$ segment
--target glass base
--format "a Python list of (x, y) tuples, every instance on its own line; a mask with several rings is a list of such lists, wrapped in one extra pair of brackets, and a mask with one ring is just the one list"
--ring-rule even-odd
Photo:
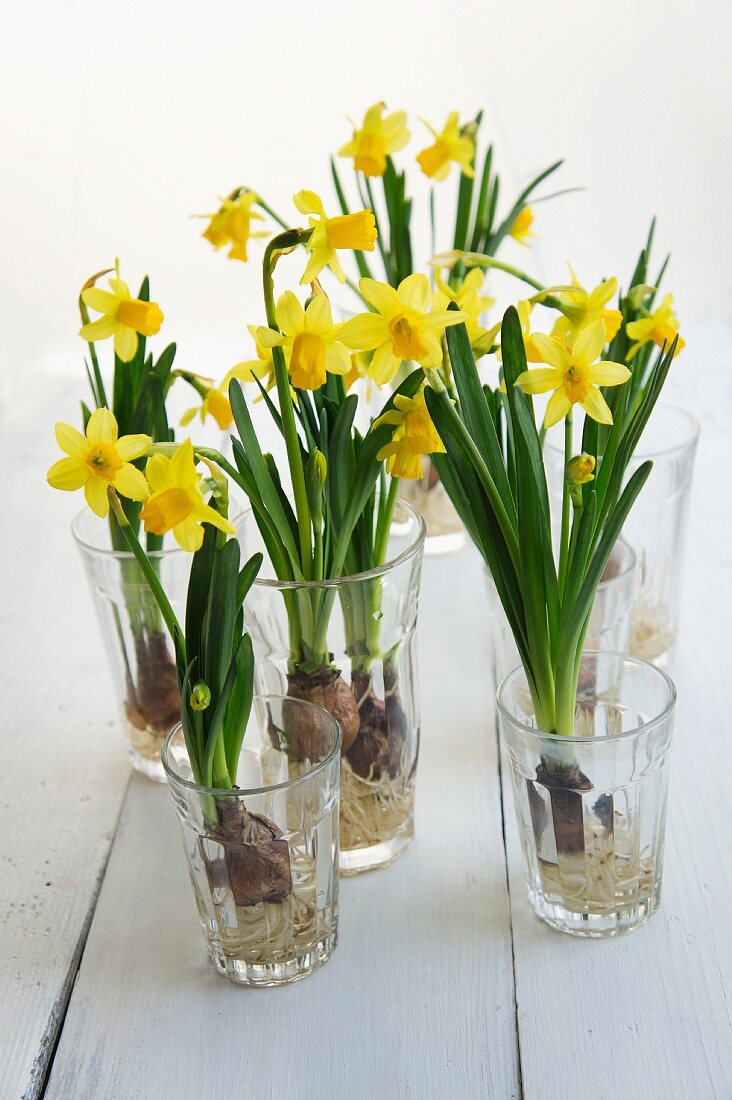
[(529, 898), (535, 913), (542, 921), (554, 929), (573, 936), (589, 938), (606, 938), (630, 932), (646, 923), (660, 907), (660, 889), (642, 899), (635, 898), (632, 902), (604, 912), (574, 911), (565, 907), (560, 903), (550, 901), (542, 892), (529, 887)]
[(149, 726), (142, 729), (128, 721), (124, 724), (127, 752), (134, 770), (156, 782), (165, 783), (166, 779), (161, 760), (161, 753), (165, 735), (152, 730)]
[(132, 747), (128, 746), (127, 752), (133, 769), (152, 781), (163, 784), (166, 782), (164, 770), (160, 758), (156, 759), (146, 756), (135, 751)]
[(386, 840), (372, 845), (340, 851), (339, 864), (339, 872), (341, 876), (353, 876), (388, 866), (397, 860), (408, 847), (414, 836), (413, 820), (410, 820), (396, 835)]
[(209, 945), (209, 956), (217, 972), (237, 984), (252, 987), (267, 987), (287, 984), (303, 979), (326, 963), (337, 946), (338, 941), (337, 928), (305, 949), (296, 951), (289, 957), (275, 961), (255, 963), (227, 956), (224, 951), (212, 944)]

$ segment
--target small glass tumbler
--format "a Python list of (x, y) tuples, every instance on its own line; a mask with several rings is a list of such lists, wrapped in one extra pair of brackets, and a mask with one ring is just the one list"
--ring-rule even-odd
[[(697, 420), (683, 408), (660, 403), (653, 411), (626, 472), (626, 482), (644, 461), (652, 460), (653, 468), (630, 512), (623, 529), (623, 535), (635, 550), (638, 561), (631, 627), (630, 652), (665, 668), (672, 658), (678, 633), (688, 512), (695, 457), (700, 428)], [(559, 442), (559, 434), (555, 428), (548, 435), (545, 444), (545, 457), (553, 514), (560, 515), (564, 462), (564, 454)], [(581, 427), (581, 423), (575, 425), (575, 451), (579, 445)]]
[(306, 699), (326, 708), (337, 717), (343, 732), (340, 816), (341, 875), (354, 874), (388, 865), (404, 852), (414, 835), (414, 804), (420, 725), (417, 674), (416, 635), (424, 529), (422, 519), (406, 502), (395, 501), (384, 564), (372, 570), (332, 580), (304, 582), (279, 581), (252, 512), (246, 512), (237, 529), (247, 557), (260, 550), (265, 560), (245, 602), (245, 617), (255, 653), (255, 681), (259, 692)]
[(566, 738), (544, 733), (536, 727), (535, 713), (524, 669), (516, 669), (503, 680), (497, 696), (500, 734), (510, 765), (518, 829), (526, 863), (529, 896), (537, 916), (554, 928), (577, 936), (604, 937), (628, 931), (647, 921), (660, 906), (668, 780), (667, 759), (672, 737), (676, 692), (671, 679), (653, 664), (627, 655), (590, 651), (583, 655), (575, 714), (575, 737)]
[[(585, 643), (586, 650), (608, 650), (618, 652), (628, 652), (631, 628), (631, 616), (635, 583), (636, 557), (632, 547), (621, 537), (615, 545), (596, 593)], [(494, 692), (508, 673), (521, 663), (511, 629), (490, 571), (485, 568), (488, 595), (492, 688)]]
[[(326, 962), (337, 945), (338, 907), (338, 820), (341, 732), (332, 715), (310, 703), (283, 697), (257, 696), (243, 741), (235, 790), (216, 790), (195, 784), (181, 726), (169, 732), (161, 757), (179, 821), (189, 872), (209, 957), (219, 973), (240, 984), (252, 986), (282, 985), (305, 977)], [(303, 756), (300, 733), (307, 726), (311, 756)]]
[[(115, 686), (127, 751), (134, 769), (159, 782), (165, 781), (161, 760), (162, 745), (166, 735), (180, 719), (180, 700), (173, 648), (157, 604), (133, 554), (113, 548), (108, 524), (85, 508), (72, 522), (72, 532), (83, 561)], [(148, 556), (180, 621), (184, 620), (191, 556), (180, 549), (171, 536), (166, 536), (162, 550), (149, 552)]]

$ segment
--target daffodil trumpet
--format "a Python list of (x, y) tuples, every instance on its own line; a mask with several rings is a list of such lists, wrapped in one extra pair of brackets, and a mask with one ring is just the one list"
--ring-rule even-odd
[[(428, 371), (427, 406), (447, 450), (433, 457), (446, 489), (491, 572), (521, 656), (541, 730), (547, 734), (547, 755), (554, 766), (571, 766), (562, 738), (574, 735), (579, 663), (595, 592), (626, 518), (652, 467), (644, 462), (623, 488), (624, 474), (667, 376), (676, 348), (657, 355), (651, 383), (635, 410), (628, 406), (630, 374), (622, 363), (596, 362), (605, 344), (604, 322), (600, 318), (569, 348), (558, 340), (546, 349), (557, 367), (529, 369), (520, 318), (513, 306), (504, 315), (501, 333), (507, 431), (499, 435), (489, 399), (480, 383), (465, 326), (447, 328), (446, 338), (459, 405), (452, 404), (437, 371)], [(567, 429), (567, 469), (576, 475), (566, 481), (559, 563), (555, 562), (544, 465), (531, 394), (556, 387), (552, 400), (557, 414), (566, 420), (574, 404), (583, 402), (586, 411), (582, 470), (591, 465), (593, 477), (579, 476), (571, 454), (571, 433)], [(612, 416), (593, 378), (619, 390)], [(598, 464), (597, 420), (608, 424), (608, 442)]]

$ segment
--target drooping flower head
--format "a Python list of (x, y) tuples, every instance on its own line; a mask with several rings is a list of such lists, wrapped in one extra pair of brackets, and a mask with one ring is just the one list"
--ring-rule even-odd
[(516, 383), (523, 392), (532, 395), (554, 391), (547, 405), (544, 424), (547, 429), (566, 416), (573, 404), (578, 403), (591, 418), (603, 424), (612, 424), (612, 414), (598, 386), (614, 386), (624, 383), (631, 377), (630, 372), (624, 365), (604, 360), (597, 361), (606, 343), (605, 322), (600, 318), (582, 330), (571, 346), (556, 337), (535, 333), (532, 338), (535, 346), (548, 366), (529, 369), (518, 376)]
[(437, 312), (447, 310), (450, 302), (454, 301), (466, 316), (465, 324), (473, 351), (478, 355), (486, 354), (492, 345), (491, 330), (486, 329), (480, 322), (483, 315), (494, 303), (494, 299), (481, 294), (486, 274), (477, 267), (469, 272), (458, 286), (453, 288), (443, 279), (438, 268), (435, 272), (437, 287), (432, 296), (432, 307)]
[(347, 375), (351, 365), (348, 349), (340, 340), (342, 325), (334, 325), (329, 301), (325, 295), (319, 294), (314, 297), (305, 310), (291, 291), (286, 291), (280, 298), (275, 308), (275, 318), (280, 331), (264, 327), (257, 328), (257, 340), (265, 348), (281, 347), (289, 352), (289, 374), (293, 386), (299, 389), (316, 390), (326, 382), (326, 373)]
[(363, 123), (359, 130), (354, 124), (353, 138), (340, 149), (338, 155), (342, 157), (354, 157), (354, 168), (369, 177), (381, 176), (385, 173), (387, 157), (403, 148), (407, 144), (410, 135), (407, 126), (407, 114), (402, 109), (383, 117), (386, 106), (382, 101), (371, 106), (366, 112)]
[(223, 200), (218, 210), (214, 214), (198, 215), (210, 219), (209, 224), (201, 235), (217, 250), (231, 244), (228, 258), (248, 261), (247, 245), (250, 239), (267, 235), (265, 231), (252, 232), (251, 222), (264, 220), (263, 215), (251, 208), (258, 201), (255, 193), (248, 190), (242, 190)]
[(375, 312), (360, 314), (347, 321), (343, 327), (341, 338), (347, 346), (360, 351), (375, 350), (372, 362), (371, 376), (381, 386), (394, 378), (403, 361), (414, 361), (426, 367), (438, 366), (442, 360), (440, 337), (446, 327), (467, 320), (467, 314), (460, 310), (443, 310), (430, 312), (431, 292), (429, 281), (424, 274), (415, 273), (403, 280), (396, 289), (387, 284), (366, 278), (361, 279), (359, 285), (363, 298), (374, 308)]
[(424, 174), (438, 181), (446, 179), (450, 172), (452, 163), (456, 163), (463, 174), (471, 178), (475, 175), (474, 169), (475, 143), (471, 133), (473, 127), (471, 123), (461, 127), (459, 121), (459, 113), (455, 110), (449, 114), (443, 130), (439, 132), (423, 119), (422, 120), (435, 138), (434, 143), (417, 155), (417, 160)]
[[(555, 296), (562, 304), (562, 314), (555, 323), (551, 334), (573, 341), (582, 330), (597, 319), (602, 319), (605, 326), (605, 343), (610, 342), (618, 331), (622, 320), (622, 313), (616, 309), (605, 309), (606, 304), (616, 295), (618, 288), (618, 280), (614, 277), (603, 281), (590, 292), (581, 286), (571, 266), (572, 288), (557, 288)], [(549, 288), (545, 293), (551, 292), (554, 288)]]
[(423, 386), (412, 398), (401, 395), (395, 396), (393, 409), (385, 413), (373, 422), (372, 430), (383, 424), (394, 425), (391, 441), (378, 451), (377, 460), (386, 462), (387, 472), (392, 476), (407, 479), (417, 479), (423, 476), (422, 455), (445, 452), (445, 448), (427, 410)]
[(235, 534), (235, 528), (213, 508), (205, 503), (201, 489), (201, 477), (196, 468), (192, 442), (187, 438), (170, 458), (161, 454), (155, 454), (148, 461), (145, 473), (151, 492), (139, 514), (146, 531), (160, 536), (171, 530), (179, 546), (185, 551), (194, 552), (200, 549), (204, 535), (202, 523), (208, 523), (228, 534)]
[(209, 380), (198, 379), (196, 386), (202, 398), (201, 404), (190, 408), (184, 412), (181, 418), (181, 426), (187, 426), (197, 414), (203, 424), (208, 416), (212, 416), (221, 430), (226, 430), (233, 421), (233, 414), (227, 393), (228, 381), (228, 376), (218, 387), (205, 384)]
[(56, 439), (61, 449), (68, 456), (57, 461), (48, 471), (47, 480), (52, 487), (60, 490), (73, 491), (83, 487), (87, 503), (96, 514), (104, 518), (108, 512), (108, 488), (111, 484), (121, 495), (137, 501), (145, 501), (149, 492), (147, 483), (142, 473), (131, 464), (133, 460), (141, 457), (149, 451), (153, 440), (147, 435), (131, 435), (118, 438), (118, 425), (113, 413), (104, 407), (93, 412), (88, 422), (85, 436), (70, 425), (60, 422), (55, 425)]
[[(673, 309), (673, 294), (668, 294), (663, 299), (659, 307), (647, 316), (628, 323), (626, 330), (629, 337), (636, 342), (631, 346), (627, 356), (628, 360), (632, 359), (640, 348), (651, 341), (660, 348), (664, 347), (668, 350), (679, 330), (679, 322)], [(676, 357), (685, 345), (683, 338), (679, 338), (675, 352)]]
[(337, 253), (338, 249), (373, 251), (377, 235), (374, 214), (368, 209), (346, 215), (338, 215), (331, 218), (327, 217), (322, 201), (314, 191), (302, 190), (293, 197), (294, 204), (300, 213), (311, 215), (309, 222), (312, 233), (306, 245), (310, 258), (300, 281), (301, 285), (312, 282), (327, 265), (341, 282), (346, 280)]
[(164, 319), (163, 314), (157, 304), (132, 297), (128, 286), (120, 277), (119, 260), (115, 260), (114, 277), (109, 279), (109, 292), (95, 287), (95, 280), (108, 272), (101, 272), (90, 279), (82, 290), (80, 298), (84, 305), (102, 314), (94, 321), (84, 324), (78, 333), (89, 342), (94, 342), (114, 337), (115, 354), (125, 363), (133, 359), (138, 347), (138, 334), (148, 337), (157, 334)]
[(528, 246), (531, 240), (537, 235), (530, 230), (534, 220), (534, 215), (532, 207), (527, 205), (520, 210), (513, 223), (509, 231), (510, 236), (520, 244)]

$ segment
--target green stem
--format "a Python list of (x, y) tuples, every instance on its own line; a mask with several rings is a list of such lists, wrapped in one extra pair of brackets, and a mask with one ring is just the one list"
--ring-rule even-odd
[[(282, 347), (274, 347), (273, 352), (273, 361), (282, 421), (282, 431), (285, 441), (296, 509), (301, 559), (301, 568), (305, 579), (311, 579), (312, 556), (311, 525), (304, 471), (290, 387), (290, 381)], [(268, 242), (263, 261), (263, 286), (266, 314), (269, 327), (279, 332), (275, 314), (273, 273), (280, 254), (294, 245), (302, 242), (303, 233), (296, 230), (281, 234)]]
[(374, 548), (374, 566), (382, 565), (385, 559), (394, 508), (397, 497), (399, 485), (399, 479), (392, 476), (385, 505), (378, 518)]
[(108, 490), (109, 501), (128, 547), (134, 556), (154, 596), (167, 627), (171, 637), (175, 637), (176, 629), (183, 640), (183, 633), (158, 577), (156, 572), (131, 528), (115, 490), (110, 486)]
[(558, 580), (560, 599), (563, 595), (565, 586), (568, 563), (571, 504), (570, 484), (568, 478), (568, 465), (572, 456), (573, 434), (573, 418), (571, 407), (565, 418), (564, 435), (564, 469), (559, 564)]

